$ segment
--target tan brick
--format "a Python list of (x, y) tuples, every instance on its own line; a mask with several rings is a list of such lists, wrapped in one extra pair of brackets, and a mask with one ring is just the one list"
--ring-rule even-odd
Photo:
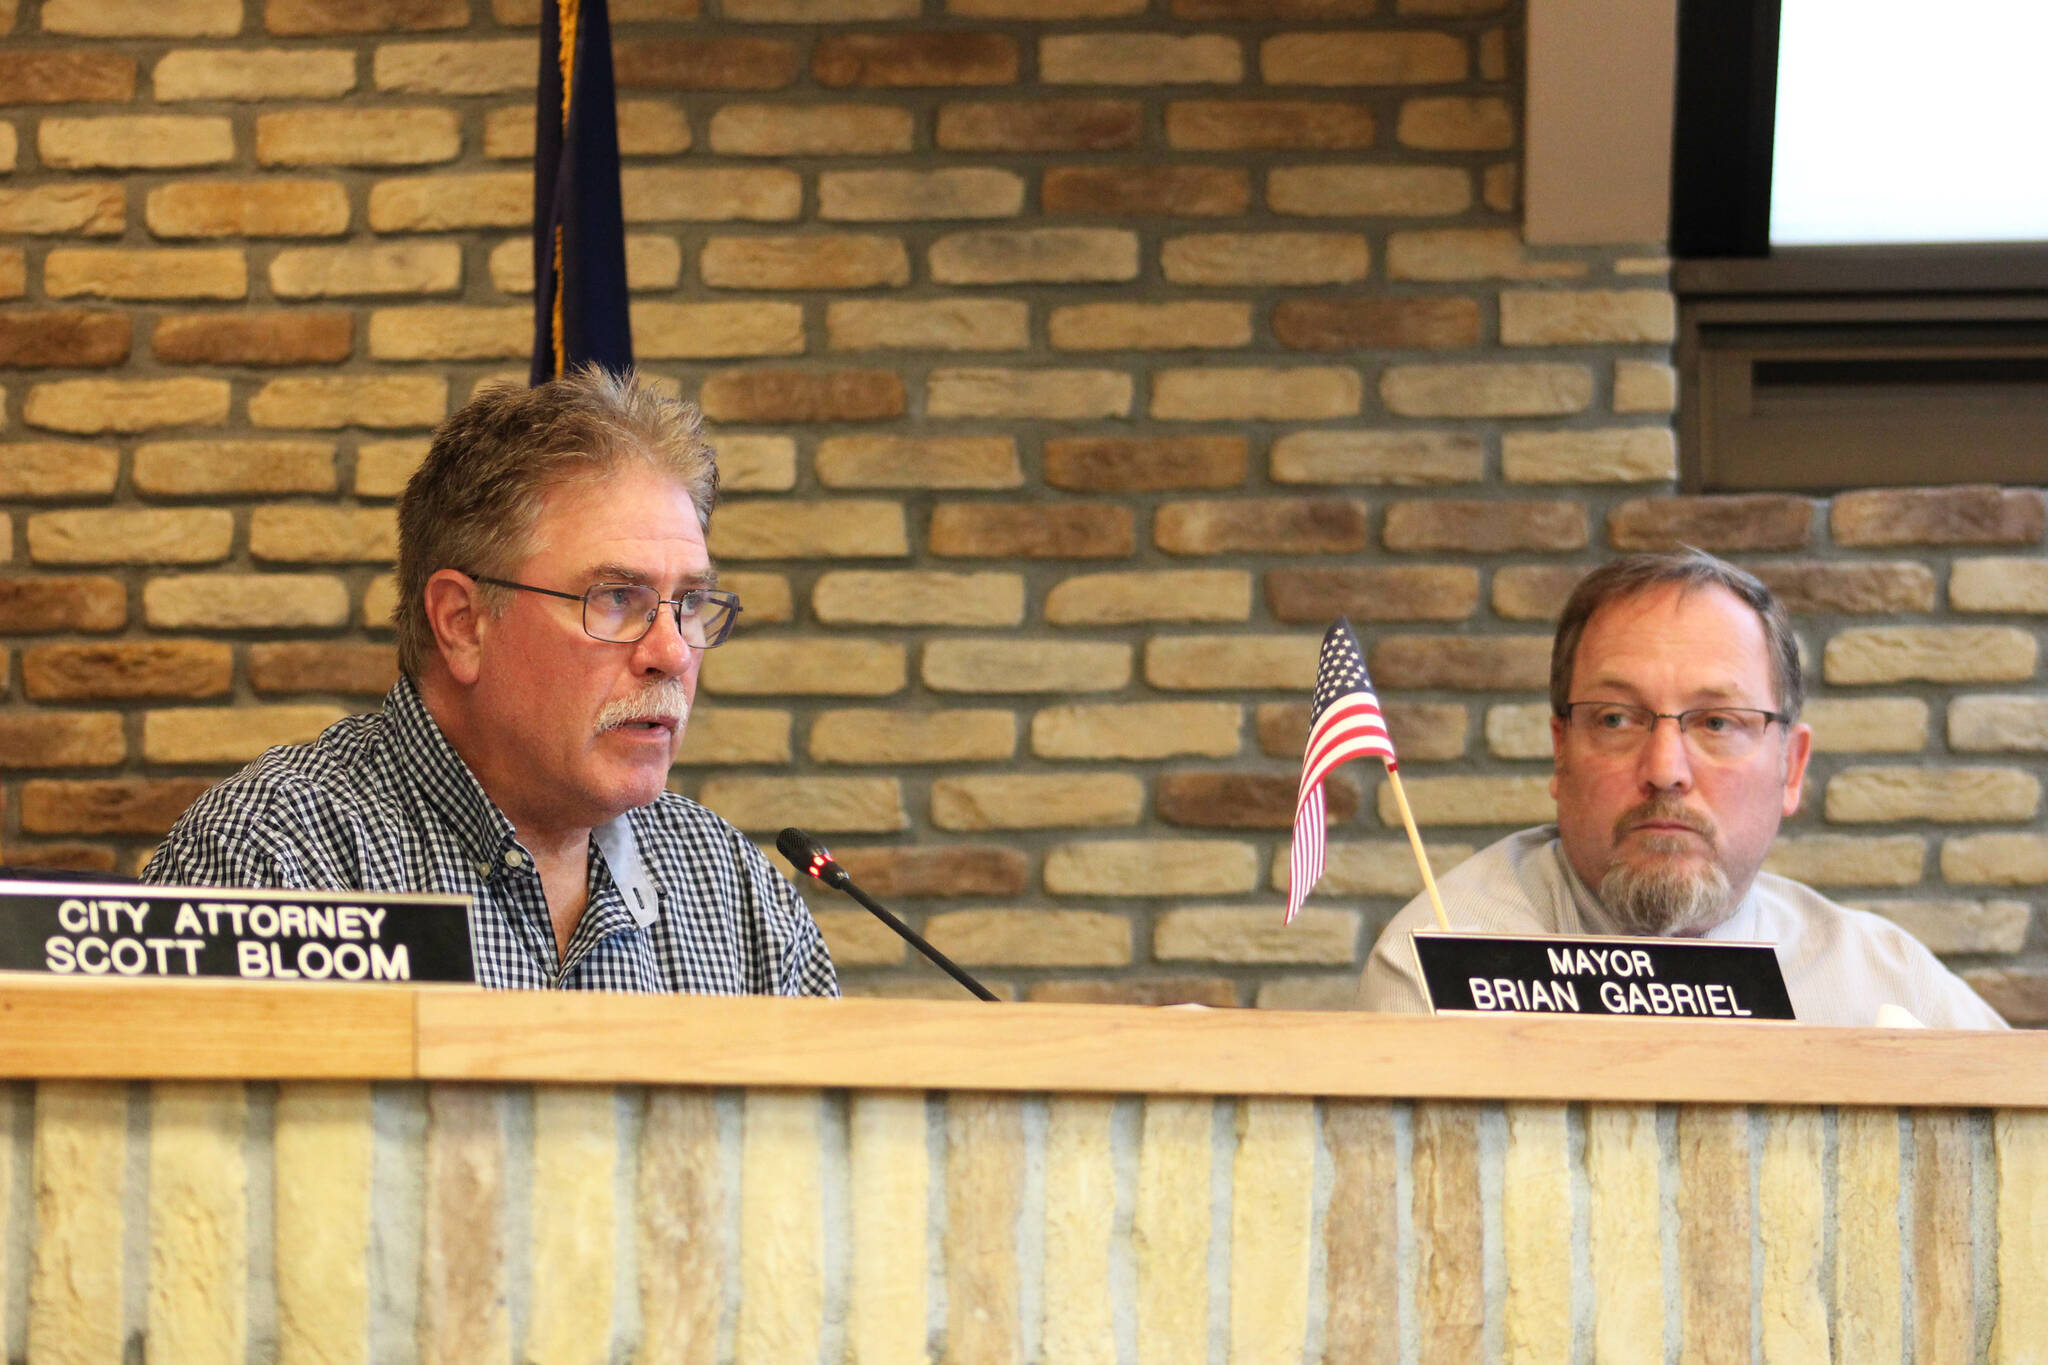
[(1939, 954), (1974, 953), (2018, 953), (2024, 945), (2031, 916), (2031, 907), (2023, 902), (2004, 900), (1981, 901), (1944, 899), (1936, 900), (1857, 900), (1849, 907), (1878, 914), (1907, 930), (1930, 950)]
[(118, 452), (113, 448), (62, 442), (24, 442), (0, 444), (0, 499), (71, 499), (107, 496), (113, 492), (118, 468)]
[(1255, 1007), (1262, 1010), (1307, 1011), (1348, 1011), (1356, 1008), (1356, 971), (1347, 971), (1336, 975), (1294, 976), (1268, 976), (1261, 979), (1254, 998)]
[(2048, 505), (2039, 489), (2004, 489), (1988, 486), (1921, 489), (1889, 489), (1847, 492), (1835, 496), (1830, 512), (1830, 531), (1836, 543), (1846, 545), (2031, 545), (2041, 542)]
[(337, 297), (363, 295), (453, 293), (459, 288), (462, 275), (461, 248), (455, 243), (417, 242), (358, 247), (308, 248), (282, 250), (271, 262), (269, 276), (271, 291), (281, 298)]
[(1516, 144), (1515, 117), (1507, 101), (1493, 96), (1469, 97), (1445, 96), (1408, 99), (1402, 102), (1395, 135), (1401, 145), (1427, 150), (1458, 151), (1506, 150)]
[(387, 644), (357, 643), (334, 641), (289, 641), (251, 644), (248, 657), (248, 675), (252, 689), (261, 694), (327, 692), (364, 696), (382, 696), (399, 680), (395, 646)]
[(349, 593), (341, 578), (316, 574), (217, 573), (152, 576), (143, 589), (144, 618), (156, 629), (208, 629), (221, 630), (335, 628), (348, 624)]
[(1160, 962), (1195, 961), (1270, 964), (1294, 963), (1351, 964), (1355, 959), (1362, 920), (1356, 911), (1308, 908), (1299, 913), (1291, 924), (1285, 923), (1279, 907), (1214, 907), (1179, 907), (1160, 916), (1153, 933), (1153, 957)]
[(189, 805), (214, 784), (210, 778), (78, 780), (74, 781), (34, 780), (21, 784), (21, 821), (23, 832), (34, 834), (165, 834)]
[(265, 27), (272, 33), (284, 35), (319, 35), (460, 28), (469, 22), (469, 0), (265, 0)]
[(1236, 841), (1210, 840), (1145, 839), (1092, 841), (1055, 845), (1048, 853), (1044, 869), (1045, 890), (1056, 895), (1156, 896), (1234, 894), (1256, 890), (1259, 859), (1253, 845)]
[(125, 195), (121, 184), (109, 182), (53, 183), (17, 189), (0, 189), (0, 231), (12, 235), (80, 234), (90, 236), (118, 236), (125, 226)]
[[(126, 103), (134, 99), (137, 64), (132, 56), (89, 49), (19, 50), (0, 54), (0, 103), (11, 106), (98, 102)], [(11, 27), (11, 9), (0, 13), (0, 32)]]
[(1171, 554), (1188, 555), (1232, 553), (1345, 553), (1363, 550), (1366, 540), (1366, 504), (1359, 500), (1335, 498), (1276, 498), (1166, 502), (1157, 509), (1154, 524), (1154, 544)]
[(907, 827), (898, 779), (886, 777), (711, 777), (704, 782), (697, 799), (743, 831), (774, 831), (792, 823), (819, 832), (888, 832)]
[(1196, 369), (1163, 369), (1154, 374), (1150, 416), (1161, 420), (1256, 421), (1312, 420), (1357, 415), (1362, 405), (1362, 384), (1357, 371), (1348, 367), (1303, 367), (1220, 367)]
[(30, 845), (15, 843), (7, 850), (6, 862), (14, 866), (96, 873), (110, 873), (115, 871), (117, 863), (115, 849), (102, 845), (73, 842), (49, 842)]
[[(632, 99), (618, 101), (616, 109), (618, 146), (622, 156), (665, 156), (690, 150), (693, 143), (687, 112), (677, 103), (666, 100)], [(491, 159), (529, 160), (534, 156), (536, 133), (534, 108), (526, 103), (493, 111), (485, 117), (484, 154)]]
[(802, 306), (794, 303), (750, 302), (660, 303), (643, 300), (631, 309), (635, 355), (643, 359), (710, 359), (799, 354), (804, 350)]
[(910, 898), (974, 895), (1011, 895), (1024, 889), (1030, 873), (1026, 856), (1011, 847), (952, 843), (943, 846), (919, 847), (838, 848), (835, 852), (838, 860), (862, 887), (877, 897)]
[(1250, 618), (1252, 577), (1241, 569), (1092, 574), (1066, 578), (1052, 588), (1045, 602), (1046, 621), (1058, 625), (1102, 625), (1160, 621), (1183, 622), (1243, 621)]
[(1238, 216), (1244, 213), (1251, 199), (1249, 175), (1240, 168), (1196, 166), (1119, 167), (1107, 166), (1074, 166), (1049, 168), (1041, 178), (1040, 203), (1045, 214), (1127, 218), (1162, 216)]
[(382, 181), (370, 187), (367, 222), (375, 232), (440, 231), (465, 228), (514, 226), (531, 220), (533, 195), (532, 175), (527, 171), (445, 175)]
[(283, 378), (268, 381), (249, 401), (249, 421), (259, 427), (335, 428), (354, 425), (377, 428), (433, 426), (447, 414), (447, 379), (437, 376), (366, 374)]
[(337, 488), (334, 445), (325, 441), (203, 440), (147, 443), (135, 449), (132, 477), (136, 491), (145, 495), (175, 497), (233, 494), (330, 493)]
[(1405, 417), (1561, 416), (1586, 410), (1592, 399), (1592, 376), (1585, 367), (1569, 364), (1392, 365), (1381, 374), (1380, 395), (1390, 413)]
[(223, 116), (116, 115), (96, 117), (51, 117), (40, 120), (37, 137), (38, 155), (46, 169), (172, 169), (223, 164), (234, 159), (235, 147), (231, 121)]
[(362, 108), (285, 111), (258, 114), (256, 121), (256, 158), (259, 165), (415, 166), (442, 163), (454, 159), (462, 150), (459, 117), (453, 110), (434, 108)]
[[(1156, 812), (1160, 821), (1174, 826), (1291, 829), (1298, 795), (1298, 777), (1291, 774), (1258, 774), (1227, 772), (1185, 772), (1161, 774), (1155, 785)], [(1359, 790), (1349, 775), (1334, 775), (1325, 782), (1329, 824), (1347, 823), (1359, 809)]]
[(1039, 40), (1038, 75), (1046, 84), (1128, 85), (1151, 86), (1196, 83), (1238, 83), (1244, 79), (1244, 55), (1239, 41), (1216, 34), (1177, 35), (1142, 33), (1104, 33), (1048, 36)]
[[(1464, 707), (1456, 704), (1434, 703), (1383, 702), (1383, 712), (1391, 738), (1402, 762), (1443, 761), (1464, 756), (1469, 721)], [(1273, 757), (1299, 758), (1305, 750), (1309, 724), (1309, 706), (1305, 703), (1265, 703), (1257, 707), (1256, 720), (1260, 750)]]
[(846, 570), (823, 573), (813, 591), (813, 610), (818, 620), (828, 624), (987, 626), (1019, 625), (1024, 617), (1025, 583), (1021, 575), (1005, 573), (873, 572)]
[(1589, 536), (1584, 506), (1576, 502), (1537, 500), (1444, 500), (1398, 501), (1387, 506), (1383, 537), (1387, 549), (1398, 551), (1431, 551), (1454, 550), (1478, 553), (1573, 550), (1585, 547)]
[(1810, 499), (1792, 495), (1759, 494), (1638, 499), (1619, 504), (1607, 514), (1609, 541), (1619, 550), (1672, 550), (1684, 545), (1712, 551), (1799, 549), (1811, 542), (1815, 509)]
[(439, 95), (475, 95), (534, 90), (537, 80), (539, 49), (537, 39), (513, 38), (478, 41), (441, 41), (380, 44), (374, 52), (371, 76), (376, 89), (386, 92)]
[(238, 249), (188, 249), (56, 248), (44, 258), (44, 290), (52, 298), (85, 297), (143, 300), (204, 299), (240, 299), (248, 294), (248, 273), (244, 253)]
[[(634, 292), (673, 288), (681, 278), (681, 249), (675, 239), (664, 235), (632, 234), (625, 239), (627, 285)], [(488, 266), (493, 286), (503, 293), (530, 295), (534, 289), (532, 246), (529, 238), (514, 238), (501, 243), (490, 252)]]
[(733, 640), (705, 656), (701, 685), (713, 695), (810, 695), (877, 696), (901, 692), (907, 679), (904, 645), (873, 640), (815, 639)]
[(1661, 362), (1629, 360), (1617, 360), (1615, 370), (1612, 406), (1615, 413), (1671, 413), (1677, 407), (1677, 373), (1675, 367)]
[(1028, 344), (1028, 305), (1020, 301), (952, 298), (931, 300), (853, 300), (832, 302), (827, 308), (826, 320), (828, 343), (833, 349), (990, 350), (1023, 350)]
[[(1555, 805), (1549, 793), (1547, 777), (1408, 777), (1403, 784), (1415, 819), (1424, 830), (1436, 825), (1525, 825), (1546, 823), (1556, 819)], [(1390, 784), (1380, 785), (1377, 808), (1382, 823), (1393, 829), (1403, 824)]]
[(736, 502), (722, 508), (711, 530), (710, 549), (720, 559), (860, 558), (901, 557), (909, 553), (902, 505), (878, 500), (824, 499), (797, 501), (780, 500)]
[(1275, 439), (1270, 454), (1273, 481), (1288, 484), (1371, 484), (1408, 486), (1479, 482), (1484, 475), (1485, 449), (1480, 436), (1458, 432), (1345, 430), (1289, 432)]
[(1547, 703), (1494, 705), (1486, 710), (1484, 726), (1488, 750), (1494, 757), (1512, 760), (1547, 760), (1553, 757), (1553, 745), (1550, 727), (1551, 712)]
[(1958, 559), (1951, 568), (1948, 592), (1950, 606), (1956, 611), (2048, 613), (2048, 562), (2035, 558), (1996, 558)]
[(1024, 479), (1014, 439), (1006, 436), (911, 437), (888, 435), (829, 437), (819, 442), (813, 460), (819, 482), (829, 488), (878, 488), (987, 489), (1020, 487)]
[(1121, 1004), (1158, 1007), (1193, 1003), (1222, 1009), (1240, 1005), (1237, 984), (1220, 977), (1174, 975), (1138, 978), (1121, 976), (1107, 979), (1046, 980), (1033, 982), (1026, 990), (1025, 999), (1032, 1002), (1090, 1004)]
[(1306, 691), (1312, 686), (1320, 640), (1309, 636), (1256, 636), (1240, 635), (1155, 637), (1146, 641), (1144, 675), (1152, 686), (1166, 690), (1210, 690), (1282, 689)]
[(1587, 570), (1583, 565), (1504, 566), (1494, 572), (1492, 601), (1495, 613), (1512, 620), (1556, 621), (1570, 592)]
[(1339, 615), (1362, 620), (1462, 620), (1471, 616), (1478, 605), (1479, 577), (1476, 569), (1460, 566), (1418, 566), (1410, 567), (1357, 567), (1273, 569), (1265, 575), (1266, 599), (1276, 621), (1325, 624)]
[(44, 32), (110, 38), (233, 36), (241, 31), (243, 15), (239, 0), (46, 0), (39, 15)]
[(223, 696), (229, 691), (233, 654), (227, 644), (192, 639), (45, 645), (24, 650), (21, 660), (23, 693), (33, 700), (112, 700), (173, 697), (196, 698)]
[(1179, 20), (1241, 22), (1246, 21), (1303, 20), (1319, 23), (1363, 17), (1379, 13), (1381, 0), (1171, 0), (1169, 8), (1173, 17)]
[(1300, 285), (1349, 283), (1365, 278), (1370, 269), (1370, 252), (1364, 237), (1352, 233), (1282, 233), (1194, 234), (1170, 239), (1162, 245), (1161, 266), (1166, 280), (1174, 284), (1220, 286), (1255, 284)]
[(527, 306), (483, 307), (452, 305), (430, 305), (404, 308), (380, 308), (371, 312), (368, 331), (368, 353), (374, 358), (384, 360), (461, 360), (515, 358), (530, 355), (533, 339), (533, 310)]
[(1168, 144), (1177, 149), (1213, 151), (1310, 149), (1319, 150), (1353, 150), (1372, 146), (1377, 136), (1376, 120), (1370, 106), (1360, 103), (1295, 100), (1187, 100), (1168, 103), (1165, 122)]
[(1469, 73), (1466, 43), (1453, 34), (1424, 31), (1384, 31), (1380, 32), (1317, 32), (1285, 33), (1263, 40), (1260, 51), (1260, 71), (1268, 85), (1350, 86), (1355, 85), (1415, 85), (1465, 80)]
[(822, 172), (818, 178), (818, 214), (827, 221), (889, 221), (999, 218), (1016, 216), (1023, 208), (1024, 180), (1013, 172), (992, 168), (961, 167), (926, 171), (892, 170)]
[(1353, 165), (1339, 166), (1275, 167), (1267, 176), (1267, 201), (1276, 213), (1305, 216), (1440, 216), (1464, 213), (1473, 203), (1470, 173), (1453, 167)]
[(151, 234), (162, 238), (336, 236), (348, 231), (350, 214), (346, 191), (336, 182), (306, 180), (267, 180), (248, 182), (220, 181), (181, 181), (149, 191), (144, 215)]
[[(835, 965), (842, 973), (850, 966), (884, 966), (901, 964), (907, 949), (903, 940), (865, 910), (813, 910), (812, 915), (825, 939), (828, 950)], [(849, 982), (848, 994), (855, 993)]]
[(1944, 838), (1938, 859), (1942, 878), (1953, 883), (2004, 885), (2048, 885), (2048, 836), (2031, 833), (1989, 833)]
[(922, 675), (925, 686), (941, 692), (992, 693), (1098, 692), (1119, 690), (1130, 683), (1132, 664), (1131, 646), (1119, 643), (1050, 643), (1040, 640), (939, 639), (927, 643), (923, 652)]
[(708, 129), (709, 149), (717, 155), (766, 157), (903, 154), (913, 150), (914, 118), (908, 109), (848, 104), (791, 107), (769, 104), (728, 104), (713, 112)]
[(927, 918), (924, 934), (934, 947), (960, 963), (973, 966), (1076, 967), (1085, 966), (1122, 966), (1131, 962), (1131, 925), (1123, 916), (1093, 911), (1033, 909), (990, 909), (943, 912)]
[(1335, 299), (1297, 298), (1281, 300), (1273, 309), (1272, 324), (1276, 341), (1292, 349), (1337, 351), (1403, 349), (1450, 349), (1476, 345), (1480, 338), (1480, 317), (1477, 300), (1454, 298)]
[(1018, 80), (1019, 54), (1016, 40), (1004, 34), (982, 32), (827, 34), (815, 44), (811, 66), (813, 78), (825, 88), (863, 87), (889, 89), (1005, 84)]
[(1410, 636), (1384, 635), (1369, 647), (1370, 671), (1381, 687), (1413, 689), (1499, 690), (1539, 690), (1547, 687), (1551, 641), (1545, 636)]
[(1062, 773), (1054, 775), (1024, 774), (942, 777), (932, 781), (930, 819), (937, 828), (952, 830), (982, 830), (1126, 826), (1138, 824), (1144, 807), (1144, 783), (1128, 773)]
[(1663, 290), (1610, 290), (1554, 291), (1508, 290), (1500, 294), (1500, 323), (1502, 344), (1528, 346), (1668, 342), (1676, 335), (1675, 297)]
[(901, 240), (889, 237), (843, 234), (808, 236), (769, 236), (714, 238), (706, 244), (700, 258), (700, 275), (706, 285), (722, 288), (777, 289), (849, 289), (907, 285), (910, 277), (909, 258)]
[(1041, 758), (1138, 761), (1186, 756), (1233, 757), (1241, 750), (1243, 717), (1238, 704), (1221, 702), (1144, 702), (1060, 705), (1044, 708), (1032, 715), (1030, 735), (1032, 752)]
[(2033, 774), (2014, 768), (1978, 767), (1935, 768), (1923, 767), (1863, 767), (1843, 770), (1826, 781), (1825, 815), (1830, 822), (1849, 823), (1918, 820), (1940, 823), (2031, 820), (2039, 812), (2040, 782)]
[(1488, 209), (1504, 214), (1515, 211), (1519, 205), (1519, 165), (1510, 162), (1487, 167), (1482, 174), (1482, 201)]
[(284, 49), (235, 51), (212, 49), (173, 50), (157, 61), (152, 74), (152, 92), (159, 103), (207, 100), (264, 101), (296, 98), (323, 99), (345, 94), (355, 88), (357, 78), (355, 54), (345, 51), (299, 51)]
[(1565, 483), (1664, 482), (1677, 478), (1677, 456), (1674, 431), (1665, 427), (1635, 427), (1561, 432), (1509, 432), (1502, 437), (1502, 476), (1509, 483)]
[(263, 506), (250, 513), (249, 546), (251, 556), (259, 561), (339, 563), (356, 562), (390, 563), (396, 559), (396, 510), (387, 507), (367, 508), (288, 506)]
[(1049, 437), (1044, 444), (1044, 478), (1049, 486), (1075, 491), (1127, 492), (1233, 488), (1243, 485), (1246, 469), (1247, 441), (1239, 436), (1178, 436), (1141, 438), (1115, 437)]
[(1823, 833), (1788, 835), (1775, 841), (1765, 859), (1764, 870), (1814, 886), (1914, 886), (1922, 880), (1926, 856), (1926, 840), (1916, 835), (1862, 836)]
[(716, 444), (719, 467), (721, 492), (788, 490), (795, 485), (795, 441), (790, 437), (734, 434), (719, 437)]
[(398, 599), (396, 574), (380, 574), (372, 578), (364, 592), (360, 624), (369, 630), (390, 631)]
[(719, 706), (693, 711), (676, 757), (677, 766), (723, 766), (758, 763), (787, 764), (792, 756), (790, 713), (786, 711)]
[(1009, 710), (963, 708), (937, 711), (862, 710), (829, 710), (818, 714), (810, 732), (809, 749), (812, 760), (823, 763), (896, 764), (985, 761), (1011, 758), (1016, 748), (1016, 720)]
[(1763, 581), (1793, 614), (1926, 612), (1933, 610), (1935, 598), (1934, 574), (1926, 565), (1911, 561), (1820, 562), (1789, 560), (1753, 562), (1743, 566)]
[(1142, 133), (1140, 105), (1134, 101), (1109, 99), (1060, 100), (1036, 99), (1026, 102), (981, 103), (977, 102), (944, 103), (938, 110), (935, 134), (936, 147), (949, 151), (1007, 151), (1020, 152), (1101, 151), (1138, 147)]
[(1970, 752), (2048, 752), (2048, 699), (2030, 696), (1972, 696), (1952, 699), (1948, 705), (1947, 728), (1950, 748)]
[(120, 580), (109, 576), (40, 574), (33, 577), (0, 578), (0, 636), (80, 632), (104, 632), (120, 629), (127, 622), (126, 589)]
[(277, 366), (338, 363), (347, 359), (353, 350), (354, 318), (349, 312), (294, 310), (256, 313), (242, 312), (183, 314), (160, 319), (152, 339), (152, 351), (159, 360), (176, 364)]
[(328, 705), (239, 705), (231, 707), (181, 708), (147, 711), (143, 718), (142, 753), (148, 761), (162, 763), (217, 763), (250, 761), (274, 745), (308, 743), (347, 713), (341, 707)]
[(0, 714), (0, 769), (106, 767), (122, 762), (128, 753), (119, 712), (65, 712), (45, 710), (22, 710)]
[(0, 298), (19, 298), (26, 292), (26, 252), (20, 247), (0, 247)]
[(1246, 302), (1192, 301), (1160, 304), (1116, 303), (1081, 304), (1053, 309), (1048, 321), (1048, 338), (1053, 348), (1067, 350), (1162, 350), (1243, 347), (1251, 341), (1251, 312)]
[(723, 38), (614, 38), (615, 79), (620, 87), (650, 87), (695, 90), (773, 90), (789, 85), (799, 72), (797, 48), (783, 39), (727, 37)]
[(195, 378), (152, 380), (80, 379), (35, 384), (29, 391), (20, 414), (27, 425), (75, 433), (134, 432), (181, 425), (217, 425), (227, 419), (230, 389), (226, 381)]
[(977, 367), (933, 370), (927, 380), (925, 414), (934, 418), (1039, 418), (1055, 420), (1082, 420), (1128, 416), (1135, 390), (1130, 375), (1110, 370), (1053, 369), (1009, 370)]
[(723, 371), (706, 380), (699, 395), (703, 412), (711, 420), (760, 423), (876, 420), (904, 415), (907, 404), (900, 376), (888, 370), (846, 370), (815, 372), (788, 370)]
[(928, 537), (930, 554), (946, 557), (1081, 559), (1128, 556), (1136, 548), (1133, 515), (1128, 507), (1095, 504), (1067, 503), (1042, 506), (975, 503), (942, 503), (932, 509)]
[(2025, 680), (2034, 677), (2039, 655), (2038, 643), (2031, 632), (2009, 627), (1979, 627), (1902, 626), (1847, 629), (1829, 638), (1824, 653), (1824, 676), (1830, 684), (1853, 685), (1915, 681), (1942, 682), (1996, 682)]
[(950, 234), (937, 240), (930, 249), (930, 270), (935, 283), (950, 285), (1036, 283), (1119, 282), (1135, 278), (1138, 270), (1137, 234), (1116, 228), (1042, 228), (1038, 229), (987, 229)]
[(1822, 698), (1807, 701), (1800, 718), (1812, 727), (1815, 752), (1918, 752), (1925, 748), (1929, 733), (1929, 710), (1926, 702), (1916, 698)]

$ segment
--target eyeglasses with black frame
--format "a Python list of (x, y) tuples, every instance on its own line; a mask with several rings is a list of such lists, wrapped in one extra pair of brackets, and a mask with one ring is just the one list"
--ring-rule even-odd
[(1746, 757), (1756, 749), (1772, 723), (1789, 724), (1790, 716), (1779, 712), (1750, 708), (1724, 707), (1695, 708), (1678, 713), (1663, 713), (1623, 702), (1568, 702), (1561, 713), (1569, 728), (1598, 752), (1613, 755), (1633, 754), (1646, 743), (1661, 719), (1672, 718), (1689, 750), (1709, 759), (1728, 761)]
[(678, 630), (685, 643), (700, 650), (716, 647), (728, 637), (742, 607), (736, 594), (712, 589), (688, 589), (675, 599), (664, 599), (656, 588), (644, 583), (598, 583), (580, 595), (487, 576), (468, 574), (474, 581), (582, 603), (584, 631), (592, 638), (607, 643), (637, 643), (650, 633), (661, 606), (671, 606)]

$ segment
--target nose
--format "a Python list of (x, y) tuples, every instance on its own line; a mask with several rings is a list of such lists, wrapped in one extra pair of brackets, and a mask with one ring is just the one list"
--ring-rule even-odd
[(679, 676), (692, 669), (700, 652), (689, 645), (680, 632), (676, 608), (665, 602), (656, 607), (656, 618), (647, 634), (636, 645), (635, 661), (640, 672), (647, 676)]
[(1689, 754), (1676, 717), (1658, 716), (1638, 755), (1639, 774), (1646, 790), (1686, 792), (1693, 786)]

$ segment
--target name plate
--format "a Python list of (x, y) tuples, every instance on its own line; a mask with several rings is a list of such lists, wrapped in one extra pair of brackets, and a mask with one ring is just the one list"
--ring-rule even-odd
[(474, 982), (475, 974), (466, 896), (193, 888), (119, 884), (26, 882), (0, 883), (0, 970), (84, 977), (188, 978), (367, 983)]
[(1772, 944), (1679, 939), (1575, 936), (1516, 936), (1422, 930), (1412, 933), (1412, 945), (1433, 1013), (1525, 1013), (1790, 1021), (1796, 1018)]

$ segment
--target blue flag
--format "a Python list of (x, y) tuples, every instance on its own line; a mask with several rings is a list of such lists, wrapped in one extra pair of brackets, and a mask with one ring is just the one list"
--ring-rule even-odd
[(530, 380), (537, 385), (587, 362), (622, 371), (632, 366), (611, 41), (605, 0), (543, 0), (535, 158), (535, 337)]

